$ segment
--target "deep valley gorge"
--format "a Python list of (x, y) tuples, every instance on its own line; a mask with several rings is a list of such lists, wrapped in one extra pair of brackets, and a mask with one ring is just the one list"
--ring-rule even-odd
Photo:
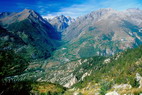
[(121, 11), (116, 10), (111, 8), (101, 8), (85, 15), (74, 18), (68, 16), (62, 15), (56, 16), (52, 18), (47, 19), (43, 17), (37, 12), (31, 9), (25, 9), (20, 12), (1, 12), (0, 15), (0, 87), (0, 95), (141, 95), (142, 93), (142, 10), (137, 8), (132, 8)]

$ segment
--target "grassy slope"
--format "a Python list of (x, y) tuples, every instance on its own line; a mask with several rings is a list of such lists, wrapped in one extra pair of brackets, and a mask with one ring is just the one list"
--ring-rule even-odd
[(76, 91), (79, 92), (83, 93), (83, 95), (92, 95), (94, 93), (98, 92), (103, 95), (104, 94), (108, 92), (106, 91), (110, 91), (113, 90), (112, 87), (115, 84), (130, 84), (132, 87), (133, 88), (128, 90), (122, 91), (124, 90), (118, 91), (118, 92), (122, 94), (127, 93), (138, 93), (142, 92), (142, 90), (141, 88), (137, 88), (138, 86), (138, 84), (135, 79), (136, 73), (140, 73), (138, 74), (142, 75), (142, 45), (141, 47), (134, 49), (128, 50), (124, 52), (114, 56), (115, 57), (110, 58), (111, 60), (110, 62), (105, 64), (103, 63), (96, 65), (96, 66), (93, 71), (91, 76), (85, 78), (85, 80), (74, 85), (74, 86), (72, 87), (76, 89), (72, 91), (70, 90), (66, 93), (72, 93)]

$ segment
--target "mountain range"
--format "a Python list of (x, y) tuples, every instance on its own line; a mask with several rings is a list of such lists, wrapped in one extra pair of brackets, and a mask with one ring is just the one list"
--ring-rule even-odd
[(84, 58), (98, 55), (103, 56), (110, 56), (122, 51), (123, 51), (129, 48), (133, 48), (138, 46), (142, 44), (142, 30), (141, 32), (142, 26), (142, 11), (138, 9), (128, 9), (124, 11), (117, 11), (109, 8), (107, 9), (102, 9), (92, 12), (91, 13), (81, 17), (77, 18), (75, 22), (74, 22), (62, 33), (63, 37), (62, 38), (64, 42), (65, 40), (65, 44), (63, 45), (58, 49), (54, 52), (53, 59), (61, 62), (62, 63), (79, 58)]
[[(30, 9), (26, 9), (21, 12), (4, 12), (0, 13), (0, 62), (2, 62), (0, 70), (0, 83), (2, 83), (3, 89), (2, 93), (9, 93), (11, 88), (14, 92), (20, 84), (20, 88), (17, 93), (21, 93), (25, 88), (29, 91), (34, 95), (74, 95), (119, 95), (124, 94), (128, 95), (130, 94), (137, 95), (142, 92), (142, 76), (141, 68), (142, 58), (141, 50), (142, 40), (142, 10), (138, 9), (128, 9), (123, 11), (119, 11), (109, 8), (100, 9), (75, 19), (64, 15), (58, 16), (51, 19), (45, 19), (36, 12)], [(22, 62), (23, 64), (18, 65), (16, 64)], [(14, 59), (12, 55), (16, 57)], [(18, 74), (17, 71), (21, 71)], [(25, 65), (24, 63), (29, 63)], [(17, 72), (14, 74), (15, 70)], [(19, 70), (22, 68), (22, 71)], [(26, 84), (25, 86), (22, 84)]]
[[(61, 39), (60, 37), (61, 37), (60, 33), (55, 30), (52, 26), (51, 24), (50, 24), (39, 15), (39, 14), (32, 10), (26, 9), (21, 12), (17, 13), (8, 13), (4, 12), (0, 14), (0, 23), (1, 27), (2, 27), (8, 31), (11, 35), (14, 35), (20, 39), (25, 44), (21, 46), (18, 48), (14, 48), (18, 45), (22, 43), (20, 42), (15, 45), (16, 46), (10, 47), (10, 45), (6, 46), (15, 49), (16, 51), (24, 53), (31, 58), (35, 59), (38, 58), (47, 58), (51, 56), (51, 52), (58, 46), (57, 41)], [(6, 40), (9, 39), (9, 35), (5, 35)]]

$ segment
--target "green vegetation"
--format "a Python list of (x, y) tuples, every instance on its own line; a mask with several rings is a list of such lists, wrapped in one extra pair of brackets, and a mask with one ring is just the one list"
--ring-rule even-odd
[(44, 82), (42, 82), (38, 83), (36, 82), (32, 84), (32, 88), (31, 93), (36, 94), (34, 93), (38, 93), (40, 95), (63, 95), (63, 94), (65, 91), (67, 89), (57, 84), (50, 83)]
[(112, 84), (111, 83), (111, 82), (104, 81), (106, 82), (102, 83), (101, 83), (100, 87), (101, 86), (100, 90), (100, 94), (103, 95), (105, 95), (108, 90), (111, 89)]
[[(141, 55), (142, 50), (142, 46), (139, 47), (134, 49), (129, 49), (121, 53), (117, 54), (114, 56), (109, 58), (110, 60), (110, 62), (108, 63), (100, 62), (100, 63), (93, 66), (93, 70), (92, 75), (85, 78), (84, 81), (82, 81), (74, 85), (73, 87), (82, 89), (86, 87), (89, 84), (87, 83), (91, 83), (92, 85), (96, 83), (99, 84), (100, 88), (100, 93), (101, 95), (105, 95), (107, 91), (111, 89), (111, 87), (115, 84), (129, 84), (133, 87), (132, 88), (136, 88), (138, 89), (139, 85), (135, 78), (137, 72), (138, 73), (141, 75), (142, 75), (142, 57), (142, 53)], [(141, 89), (138, 90), (133, 89), (135, 90), (134, 91), (133, 93), (136, 93), (142, 91)], [(92, 64), (96, 62), (91, 62)]]
[(48, 36), (46, 37), (44, 36), (39, 32), (42, 31), (37, 28), (40, 27), (39, 25), (35, 23), (33, 24), (32, 25), (28, 19), (25, 19), (25, 20), (18, 22), (13, 23), (8, 26), (8, 30), (11, 30), (13, 34), (17, 34), (26, 44), (27, 45), (23, 48), (22, 48), (20, 52), (24, 53), (23, 52), (30, 58), (35, 59), (41, 58), (45, 59), (49, 57), (50, 55), (50, 51), (52, 51), (51, 46), (49, 46), (49, 42), (50, 43), (52, 42), (45, 41), (48, 37)]
[[(126, 92), (129, 93), (140, 93), (142, 90), (140, 89), (135, 89), (139, 87), (139, 83), (136, 81), (135, 77), (136, 73), (138, 73), (142, 75), (142, 68), (141, 70), (142, 64), (142, 57), (141, 53), (142, 51), (142, 47), (139, 47), (135, 49), (129, 49), (124, 52), (114, 55), (116, 56), (110, 57), (105, 57), (97, 56), (90, 58), (86, 59), (88, 60), (86, 61), (82, 59), (81, 61), (83, 63), (77, 67), (73, 72), (74, 75), (77, 75), (77, 79), (81, 79), (82, 75), (85, 72), (92, 70), (92, 75), (85, 78), (83, 79), (85, 80), (81, 81), (73, 86), (71, 86), (77, 88), (82, 89), (89, 85), (87, 84), (89, 83), (92, 85), (98, 84), (98, 86), (95, 86), (100, 88), (99, 94), (104, 95), (110, 90), (112, 90), (112, 86), (115, 84), (129, 84), (131, 85), (133, 89), (131, 90), (134, 92)], [(4, 93), (12, 93), (10, 92), (17, 93), (33, 93), (33, 94), (37, 93), (40, 95), (63, 95), (66, 90), (67, 89), (59, 85), (50, 83), (44, 82), (39, 83), (34, 81), (25, 81), (27, 80), (15, 83), (14, 82), (6, 83), (2, 83), (2, 80), (1, 82), (3, 89), (1, 93), (4, 91)], [(0, 53), (0, 61), (1, 65), (0, 72), (1, 78), (8, 77), (15, 75), (21, 74), (27, 67), (28, 60), (24, 55), (20, 54), (16, 54), (14, 51), (10, 50), (1, 50)], [(106, 59), (110, 59), (110, 62), (106, 63), (104, 63), (105, 58)], [(84, 72), (80, 73), (77, 71), (80, 70), (83, 69), (83, 71)], [(4, 89), (7, 89), (6, 92)], [(85, 94), (81, 92), (83, 95)], [(12, 94), (15, 95), (17, 94)]]
[(13, 81), (7, 82), (6, 82), (2, 80), (6, 77), (8, 77), (20, 74), (27, 68), (28, 64), (28, 60), (23, 57), (21, 56), (23, 55), (17, 54), (12, 50), (0, 50), (0, 82), (1, 88), (0, 93), (3, 95), (19, 95), (17, 94), (24, 95), (28, 95), (28, 94), (30, 90), (30, 83), (26, 81), (22, 82), (15, 82), (17, 83), (11, 82)]
[(1, 88), (0, 91), (1, 95), (30, 95), (30, 92), (32, 88), (31, 87), (31, 82), (27, 81), (21, 81), (23, 82), (19, 82), (13, 83), (14, 82), (6, 83), (0, 83), (1, 84)]
[(15, 75), (20, 74), (27, 68), (28, 64), (28, 60), (21, 56), (19, 55), (21, 54), (16, 54), (14, 51), (10, 50), (0, 50), (0, 77), (2, 78)]
[[(98, 56), (96, 56), (94, 57), (86, 59), (89, 61), (82, 63), (82, 65), (76, 68), (73, 73), (75, 74), (73, 75), (77, 75), (77, 78), (80, 79), (81, 79), (81, 78), (85, 71), (86, 72), (90, 70), (91, 70), (95, 69), (93, 68), (99, 65), (103, 62), (106, 57)], [(85, 86), (87, 83), (87, 79), (89, 81), (95, 79), (91, 76), (89, 76), (83, 80), (85, 80), (85, 81), (81, 81), (77, 84), (76, 83), (75, 86), (77, 86), (78, 85), (78, 86), (80, 89), (83, 85)], [(77, 71), (81, 69), (85, 70), (83, 72), (81, 73)], [(84, 84), (82, 85), (81, 86), (81, 87), (79, 85), (78, 84), (83, 84), (81, 83), (83, 82)]]
[(17, 82), (10, 80), (12, 81), (4, 81), (3, 79), (6, 77), (10, 77), (15, 75), (22, 74), (25, 69), (27, 68), (29, 60), (27, 59), (26, 58), (26, 57), (21, 54), (17, 54), (12, 50), (0, 50), (0, 83), (1, 87), (0, 92), (1, 95), (27, 95), (39, 93), (39, 95), (62, 95), (65, 91), (67, 89), (59, 85), (45, 82), (39, 83), (32, 80), (16, 81)]

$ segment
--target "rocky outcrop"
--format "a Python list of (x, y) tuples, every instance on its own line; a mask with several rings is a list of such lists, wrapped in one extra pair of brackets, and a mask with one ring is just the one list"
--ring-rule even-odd
[(91, 72), (87, 73), (89, 72), (87, 72), (83, 74), (81, 78), (82, 82), (84, 79), (84, 78), (91, 75)]
[(130, 89), (133, 87), (129, 84), (121, 84), (119, 85), (115, 84), (112, 88), (117, 91), (118, 90), (123, 90), (126, 89), (124, 90)]
[(121, 95), (115, 91), (112, 92), (109, 92), (104, 95)]
[(78, 92), (74, 92), (73, 95), (79, 95), (81, 93)]
[(49, 23), (59, 32), (63, 32), (67, 27), (75, 21), (76, 20), (72, 18), (67, 16), (61, 15), (62, 16), (57, 16), (51, 19), (48, 19)]
[(104, 64), (110, 63), (111, 59), (109, 58), (104, 60)]
[(70, 81), (63, 86), (66, 87), (68, 88), (72, 86), (73, 85), (78, 82), (77, 78), (74, 76), (73, 78), (69, 80)]
[(138, 73), (136, 73), (136, 79), (139, 83), (139, 88), (142, 88), (142, 78), (140, 74)]

